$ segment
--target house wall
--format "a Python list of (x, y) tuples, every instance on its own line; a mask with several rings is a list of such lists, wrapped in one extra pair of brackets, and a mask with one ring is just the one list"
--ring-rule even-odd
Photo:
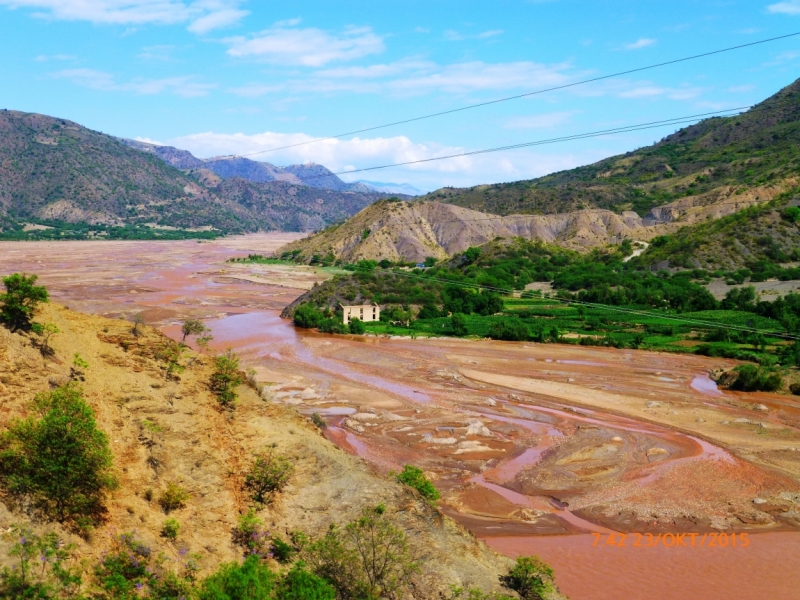
[(358, 318), (363, 322), (380, 321), (380, 307), (376, 305), (358, 305), (356, 306), (342, 306), (343, 312), (343, 323), (348, 325), (353, 317)]

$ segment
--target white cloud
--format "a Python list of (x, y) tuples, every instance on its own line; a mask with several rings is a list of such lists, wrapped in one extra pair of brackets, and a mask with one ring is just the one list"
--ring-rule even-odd
[(137, 141), (154, 145), (160, 146), (164, 146), (165, 144), (159, 141), (151, 139), (150, 138), (137, 136), (133, 140)]
[(47, 56), (49, 55), (41, 55), (37, 56), (34, 60), (38, 62), (55, 61), (72, 61), (77, 60), (77, 56), (64, 54)]
[[(463, 157), (388, 169), (384, 171), (354, 173), (351, 177), (343, 174), (342, 179), (350, 181), (366, 178), (378, 179), (382, 177), (408, 182), (426, 189), (438, 188), (444, 185), (472, 185), (489, 181), (509, 181), (535, 177), (595, 161), (614, 152), (601, 150), (578, 154), (569, 152), (558, 154), (550, 152), (522, 151)], [(266, 161), (280, 165), (313, 162), (324, 165), (335, 172), (356, 168), (410, 161), (461, 153), (466, 149), (430, 142), (420, 143), (403, 136), (385, 138), (355, 138), (348, 140), (330, 140), (270, 153), (249, 156), (254, 160)], [(244, 155), (266, 149), (305, 142), (314, 138), (304, 133), (285, 134), (269, 132), (254, 135), (205, 132), (167, 140), (167, 144), (188, 150), (200, 157), (206, 157), (235, 154)]]
[(510, 129), (543, 129), (550, 128), (569, 122), (575, 111), (562, 111), (543, 114), (516, 117), (511, 119), (505, 124), (505, 128)]
[(227, 89), (227, 91), (236, 95), (249, 98), (253, 98), (258, 97), (284, 89), (284, 86), (280, 85), (274, 85), (255, 83), (250, 83), (239, 87)]
[(230, 47), (227, 54), (236, 57), (252, 57), (276, 64), (320, 67), (335, 61), (345, 61), (383, 52), (385, 48), (382, 37), (376, 34), (368, 27), (349, 27), (334, 35), (316, 28), (294, 28), (285, 23), (279, 23), (266, 30), (249, 37), (238, 36), (224, 40)]
[(453, 30), (448, 30), (444, 32), (445, 39), (449, 41), (460, 41), (470, 39), (484, 39), (500, 35), (505, 32), (503, 30), (497, 29), (495, 30), (490, 30), (474, 35), (463, 35)]
[(637, 86), (621, 91), (617, 94), (619, 97), (633, 99), (642, 98), (665, 97), (675, 100), (689, 100), (694, 99), (702, 94), (704, 88), (690, 87), (682, 87), (676, 88), (662, 87), (654, 85), (637, 85)]
[(772, 13), (794, 15), (800, 15), (800, 0), (789, 0), (787, 1), (779, 2), (768, 6), (767, 8), (768, 12)]
[(657, 41), (656, 39), (646, 38), (640, 38), (635, 42), (623, 45), (624, 50), (634, 50), (644, 48), (655, 44)]
[(21, 8), (34, 9), (33, 16), (48, 19), (75, 21), (88, 21), (96, 24), (117, 25), (170, 24), (189, 23), (188, 30), (202, 34), (216, 28), (232, 25), (249, 13), (239, 9), (242, 0), (196, 0), (189, 2), (181, 0), (0, 0), (0, 5), (5, 5), (12, 9)]
[(66, 79), (77, 85), (103, 91), (122, 91), (131, 92), (143, 95), (150, 95), (168, 92), (186, 98), (198, 97), (207, 95), (210, 90), (216, 87), (216, 84), (209, 84), (197, 82), (193, 76), (185, 76), (157, 79), (147, 79), (137, 78), (125, 83), (118, 83), (112, 74), (90, 69), (67, 69), (52, 74), (54, 78)]

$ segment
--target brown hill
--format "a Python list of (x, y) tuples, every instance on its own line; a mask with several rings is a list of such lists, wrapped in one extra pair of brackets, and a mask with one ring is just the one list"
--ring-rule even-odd
[(499, 215), (522, 213), (539, 214), (563, 213), (586, 208), (608, 209), (620, 213), (631, 209), (644, 217), (653, 209), (683, 198), (712, 193), (732, 200), (740, 193), (795, 177), (800, 163), (800, 79), (743, 114), (725, 118), (711, 118), (680, 130), (655, 144), (635, 151), (605, 159), (594, 164), (545, 176), (537, 179), (465, 188), (444, 188), (430, 193), (422, 199), (449, 203)]
[[(272, 532), (286, 537), (289, 531), (300, 530), (314, 537), (326, 531), (330, 523), (342, 523), (357, 517), (362, 506), (373, 506), (383, 501), (424, 561), (413, 598), (430, 599), (443, 597), (449, 583), (478, 585), (486, 590), (498, 589), (498, 577), (510, 564), (404, 486), (376, 474), (361, 460), (349, 455), (325, 439), (310, 422), (290, 409), (265, 401), (250, 387), (239, 387), (240, 401), (234, 411), (221, 410), (208, 388), (212, 360), (202, 355), (189, 365), (177, 380), (167, 378), (157, 350), (168, 340), (156, 330), (145, 328), (139, 337), (132, 335), (130, 323), (77, 313), (56, 305), (46, 305), (36, 319), (55, 323), (61, 331), (51, 343), (57, 354), (45, 361), (28, 334), (12, 334), (0, 327), (0, 422), (5, 428), (12, 419), (28, 415), (33, 396), (69, 379), (71, 358), (77, 351), (88, 364), (82, 385), (100, 426), (109, 436), (119, 488), (109, 497), (107, 522), (86, 541), (52, 524), (33, 523), (38, 530), (57, 530), (62, 538), (77, 543), (79, 554), (91, 563), (113, 543), (108, 532), (136, 531), (141, 540), (176, 560), (179, 552), (199, 553), (203, 573), (241, 556), (241, 550), (232, 543), (231, 533), (239, 515), (249, 503), (242, 491), (243, 472), (252, 461), (252, 454), (270, 443), (292, 460), (296, 470), (286, 490), (259, 513)], [(190, 494), (186, 506), (169, 514), (183, 524), (178, 542), (174, 545), (158, 538), (165, 516), (152, 496), (157, 497), (169, 482), (181, 484)], [(6, 498), (0, 498), (0, 515), (4, 524), (30, 522), (25, 513), (13, 511)], [(7, 542), (0, 542), (0, 557), (6, 561)]]
[(429, 256), (441, 259), (497, 238), (519, 237), (546, 242), (581, 251), (613, 243), (619, 243), (626, 238), (646, 241), (656, 236), (674, 232), (682, 226), (728, 215), (747, 207), (767, 202), (785, 190), (791, 181), (767, 186), (736, 195), (734, 201), (717, 191), (682, 199), (656, 209), (644, 219), (633, 211), (617, 212), (596, 209), (549, 215), (511, 215), (500, 217), (444, 203), (383, 201), (374, 203), (341, 225), (332, 226), (314, 235), (281, 247), (276, 253), (297, 252), (297, 260), (305, 262), (336, 259), (353, 262), (363, 259), (420, 262)]

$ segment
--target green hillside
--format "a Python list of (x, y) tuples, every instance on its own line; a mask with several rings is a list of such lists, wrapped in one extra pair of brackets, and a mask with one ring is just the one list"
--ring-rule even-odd
[(723, 189), (723, 196), (796, 176), (800, 167), (800, 79), (744, 114), (733, 117), (708, 119), (679, 131), (648, 147), (606, 159), (591, 165), (549, 175), (538, 179), (466, 188), (445, 188), (432, 192), (421, 199), (445, 202), (500, 215), (520, 213), (545, 214), (570, 211), (582, 208), (603, 208), (617, 211), (633, 210), (643, 216), (653, 208), (681, 198)]

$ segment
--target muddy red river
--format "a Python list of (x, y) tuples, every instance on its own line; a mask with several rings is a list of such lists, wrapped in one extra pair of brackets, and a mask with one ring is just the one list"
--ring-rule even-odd
[(130, 319), (137, 314), (175, 338), (185, 317), (202, 318), (213, 332), (212, 350), (235, 349), (254, 372), (265, 401), (286, 404), (304, 414), (318, 413), (328, 422), (326, 436), (345, 450), (363, 457), (379, 472), (387, 473), (410, 463), (424, 468), (443, 495), (439, 507), (502, 554), (539, 554), (555, 568), (559, 585), (573, 600), (705, 598), (799, 598), (800, 581), (800, 405), (791, 396), (721, 392), (708, 376), (712, 369), (734, 365), (730, 361), (693, 356), (559, 345), (457, 340), (330, 336), (299, 330), (279, 317), (281, 308), (329, 274), (309, 268), (225, 263), (230, 257), (270, 252), (293, 237), (291, 233), (231, 238), (210, 243), (164, 242), (0, 243), (0, 272), (37, 272), (55, 300), (73, 309)]

